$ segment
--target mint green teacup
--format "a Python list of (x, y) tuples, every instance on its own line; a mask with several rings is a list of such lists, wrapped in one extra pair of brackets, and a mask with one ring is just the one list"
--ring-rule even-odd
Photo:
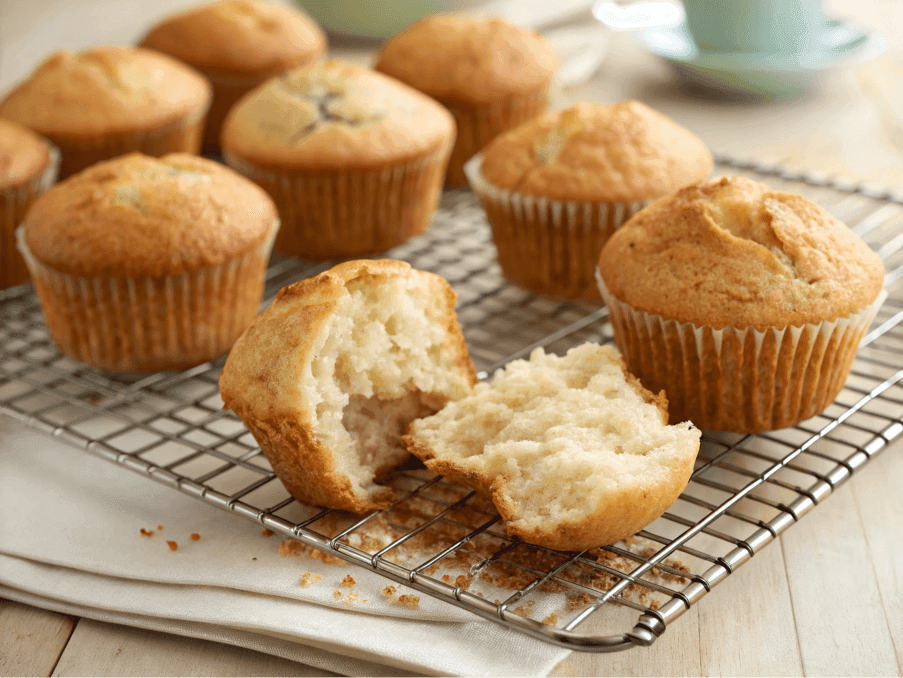
[(813, 48), (817, 43), (825, 26), (826, 18), (822, 9), (822, 0), (683, 0), (689, 30), (699, 49), (706, 52), (749, 53), (787, 55), (803, 53)]

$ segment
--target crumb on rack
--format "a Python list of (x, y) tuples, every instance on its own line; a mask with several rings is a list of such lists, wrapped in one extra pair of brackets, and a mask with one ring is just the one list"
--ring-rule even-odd
[(200, 540), (200, 535), (197, 533), (193, 533), (189, 536), (192, 541), (196, 541)]
[(349, 574), (344, 577), (341, 583), (342, 586), (348, 588), (355, 586), (357, 582), (356, 582), (354, 578)]
[(472, 578), (468, 576), (464, 575), (460, 575), (456, 578), (455, 583), (456, 587), (466, 590), (468, 590), (472, 582)]
[(262, 536), (267, 537), (271, 537), (274, 533), (272, 530), (268, 529), (263, 529), (261, 532)]
[(312, 583), (322, 580), (321, 576), (311, 572), (304, 573), (299, 581), (299, 585), (303, 587), (307, 587)]
[(171, 551), (175, 551), (179, 548), (177, 542), (173, 541), (167, 541), (167, 544)]
[(543, 625), (553, 626), (557, 626), (558, 622), (558, 617), (557, 613), (552, 613), (542, 620)]
[(154, 535), (154, 531), (150, 530), (150, 531), (143, 528), (142, 527), (139, 532), (142, 536), (146, 537), (150, 537)]

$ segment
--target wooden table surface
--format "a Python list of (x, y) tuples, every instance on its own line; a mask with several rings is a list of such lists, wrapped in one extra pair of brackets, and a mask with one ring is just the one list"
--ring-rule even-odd
[[(717, 591), (676, 621), (651, 648), (606, 655), (573, 654), (556, 668), (553, 675), (902, 675), (903, 655), (903, 445), (898, 441), (809, 515), (720, 585)], [(796, 100), (753, 104), (688, 97), (674, 81), (667, 66), (642, 50), (630, 34), (614, 35), (599, 73), (590, 83), (555, 94), (554, 106), (582, 100), (604, 102), (637, 97), (696, 131), (715, 151), (826, 172), (886, 186), (903, 186), (903, 24), (903, 3), (896, 0), (842, 0), (827, 3), (830, 11), (885, 32), (890, 46), (882, 56), (857, 68), (830, 72), (816, 90)], [(230, 646), (81, 619), (0, 600), (0, 675), (301, 675), (323, 675), (309, 666)], [(154, 18), (190, 3), (183, 0), (131, 3), (100, 0), (15, 3), (0, 4), (0, 92), (25, 75), (43, 54), (58, 47), (78, 48), (105, 42), (131, 43)], [(336, 54), (365, 62), (369, 51), (359, 44), (339, 43)]]

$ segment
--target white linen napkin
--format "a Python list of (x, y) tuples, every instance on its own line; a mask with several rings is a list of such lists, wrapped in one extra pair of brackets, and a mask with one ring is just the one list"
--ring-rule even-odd
[[(515, 632), (412, 590), (420, 599), (418, 609), (404, 608), (381, 592), (391, 581), (351, 564), (327, 564), (307, 556), (287, 557), (279, 554), (280, 535), (262, 536), (261, 527), (22, 426), (7, 416), (0, 416), (0, 596), (69, 614), (220, 641), (275, 654), (327, 670), (350, 675), (397, 675), (401, 672), (454, 675), (547, 675), (569, 652)], [(348, 574), (356, 581), (351, 587), (341, 583)], [(178, 550), (172, 551), (166, 541), (176, 541)], [(299, 582), (309, 572), (309, 586)]]

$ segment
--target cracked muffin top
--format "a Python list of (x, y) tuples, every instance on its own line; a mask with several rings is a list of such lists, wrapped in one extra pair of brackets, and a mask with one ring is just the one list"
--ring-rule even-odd
[(767, 186), (743, 177), (720, 177), (681, 189), (645, 208), (613, 234), (601, 252), (598, 270), (611, 295), (636, 309), (681, 322), (739, 329), (795, 326), (836, 320), (869, 306), (881, 293), (884, 271), (881, 260), (857, 235), (823, 208), (796, 194), (770, 190)]
[(658, 198), (674, 190), (705, 178), (712, 169), (713, 161), (709, 151), (700, 139), (662, 114), (636, 101), (627, 101), (611, 105), (578, 104), (562, 111), (548, 113), (498, 136), (483, 151), (482, 174), (489, 183), (499, 188), (556, 200), (632, 202)]
[(279, 73), (289, 68), (312, 62), (326, 50), (326, 38), (315, 22), (299, 9), (255, 0), (223, 0), (181, 13), (164, 20), (151, 29), (143, 39), (141, 45), (173, 56), (208, 73), (243, 74), (253, 76)]
[(432, 99), (387, 76), (348, 63), (327, 61), (289, 72), (268, 81), (242, 99), (231, 111), (224, 124), (222, 140), (224, 152), (264, 168), (343, 169), (356, 166), (374, 167), (412, 159), (429, 154), (453, 142), (455, 131), (453, 117)]
[(207, 80), (191, 68), (163, 54), (139, 48), (101, 46), (76, 54), (64, 51), (49, 56), (29, 77), (10, 92), (0, 104), (0, 115), (48, 136), (79, 137), (157, 127), (181, 119), (194, 112), (203, 113), (209, 104), (212, 90)]
[(33, 203), (24, 222), (26, 244), (35, 258), (56, 271), (80, 277), (124, 278), (170, 276), (222, 264), (260, 246), (271, 234), (278, 217), (271, 199), (261, 188), (221, 164), (188, 154), (171, 154), (158, 159), (135, 153), (96, 164), (55, 186)]

